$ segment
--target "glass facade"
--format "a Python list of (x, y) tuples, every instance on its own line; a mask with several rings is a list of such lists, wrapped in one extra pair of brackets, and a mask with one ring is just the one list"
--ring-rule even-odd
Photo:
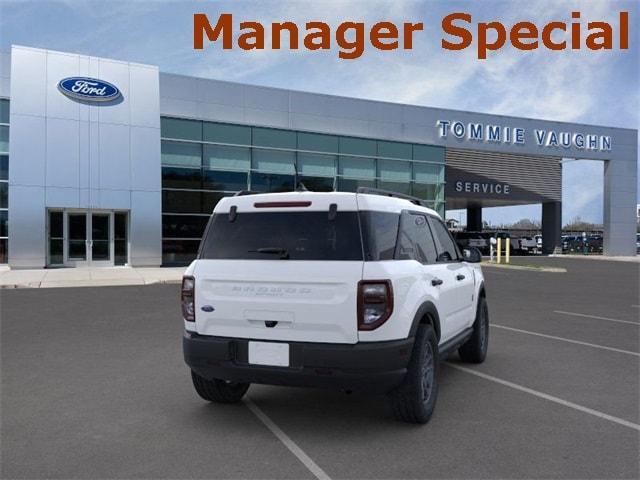
[(0, 99), (0, 264), (6, 264), (8, 260), (8, 194), (9, 186), (8, 182), (9, 164), (9, 100), (5, 99)]
[(310, 191), (354, 191), (359, 187), (374, 187), (413, 195), (423, 199), (438, 212), (444, 214), (444, 148), (424, 145), (238, 125), (163, 117), (161, 121), (162, 153), (162, 228), (163, 264), (186, 264), (195, 257), (200, 239), (213, 208), (219, 199), (243, 190), (262, 192), (292, 191), (302, 183)]

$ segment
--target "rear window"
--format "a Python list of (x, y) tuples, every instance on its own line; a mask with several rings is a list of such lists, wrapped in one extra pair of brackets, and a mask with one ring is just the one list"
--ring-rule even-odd
[(199, 258), (203, 259), (296, 260), (324, 260), (363, 261), (363, 254), (359, 223), (357, 212), (338, 211), (334, 219), (330, 221), (328, 212), (284, 212), (238, 213), (234, 221), (230, 221), (229, 214), (215, 214), (204, 238)]

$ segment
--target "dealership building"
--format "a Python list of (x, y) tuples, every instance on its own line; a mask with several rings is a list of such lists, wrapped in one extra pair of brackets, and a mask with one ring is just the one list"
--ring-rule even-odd
[(0, 262), (15, 268), (103, 265), (158, 266), (184, 264), (193, 259), (208, 218), (218, 199), (243, 191), (290, 191), (303, 186), (312, 191), (354, 191), (359, 187), (373, 187), (418, 196), (443, 215), (446, 209), (467, 209), (468, 230), (482, 229), (482, 208), (512, 205), (541, 204), (544, 252), (553, 253), (561, 244), (562, 160), (568, 158), (604, 161), (604, 254), (613, 255), (636, 254), (637, 130), (531, 119), (373, 101), (249, 85), (159, 72), (156, 66), (13, 45), (10, 52), (0, 53)]

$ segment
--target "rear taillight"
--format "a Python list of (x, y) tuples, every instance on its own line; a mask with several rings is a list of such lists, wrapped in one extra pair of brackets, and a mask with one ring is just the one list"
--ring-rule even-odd
[(184, 276), (182, 280), (181, 297), (182, 312), (184, 320), (191, 322), (195, 322), (195, 279), (191, 276)]
[(392, 285), (390, 280), (365, 280), (358, 283), (358, 330), (372, 330), (377, 328), (385, 322), (391, 315), (393, 311), (393, 294)]

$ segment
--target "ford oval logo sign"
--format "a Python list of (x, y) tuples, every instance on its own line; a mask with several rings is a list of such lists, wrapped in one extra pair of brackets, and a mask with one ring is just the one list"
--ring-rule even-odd
[(59, 90), (65, 95), (72, 98), (94, 102), (105, 102), (114, 100), (120, 97), (121, 93), (119, 89), (114, 85), (108, 82), (94, 78), (84, 77), (69, 77), (61, 80), (58, 84)]

